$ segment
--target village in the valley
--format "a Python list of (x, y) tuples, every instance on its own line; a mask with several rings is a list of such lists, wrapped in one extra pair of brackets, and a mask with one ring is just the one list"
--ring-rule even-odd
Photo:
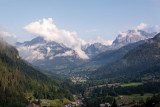
[[(84, 97), (81, 95), (83, 94), (73, 94), (74, 101), (72, 102), (68, 102), (63, 104), (64, 106), (65, 107), (83, 107), (87, 106), (83, 103)], [(117, 102), (118, 100), (118, 104), (117, 106), (119, 107), (123, 106), (128, 107), (126, 106), (137, 104), (137, 102), (136, 101), (132, 101), (131, 103), (130, 98), (131, 97), (127, 96), (120, 95), (116, 97)], [(135, 85), (135, 83), (129, 84), (111, 83), (113, 84), (106, 84), (90, 87), (89, 87), (85, 89), (85, 93), (88, 93), (88, 97), (89, 99), (91, 96), (89, 94), (90, 93), (98, 87), (106, 87), (106, 86), (110, 88), (113, 87), (123, 86), (128, 85)], [(71, 76), (70, 79), (74, 84), (81, 84), (86, 82), (89, 78), (86, 76)], [(47, 100), (42, 100), (40, 101), (41, 105), (46, 105), (41, 107), (52, 107), (49, 101)], [(99, 104), (99, 107), (111, 107), (111, 104), (109, 102), (106, 102)], [(157, 81), (156, 76), (153, 75), (152, 77), (151, 75), (147, 78), (149, 78), (149, 81), (153, 82)], [(34, 104), (29, 104), (31, 105), (26, 107), (30, 107), (34, 105), (36, 106), (34, 107), (39, 107)], [(137, 85), (142, 83), (136, 83)], [(138, 94), (137, 96), (139, 96)], [(151, 96), (150, 94), (149, 96)]]
[(81, 83), (85, 82), (90, 78), (86, 76), (73, 76), (70, 78), (73, 83), (78, 84), (76, 83)]

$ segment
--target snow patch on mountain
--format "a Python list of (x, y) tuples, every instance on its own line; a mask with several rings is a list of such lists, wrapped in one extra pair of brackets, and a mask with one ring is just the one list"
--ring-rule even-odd
[(141, 40), (143, 40), (154, 37), (155, 34), (160, 31), (160, 27), (158, 26), (148, 27), (148, 25), (143, 23), (142, 23), (136, 27), (133, 27), (132, 29), (125, 32), (120, 31), (119, 34), (113, 42), (113, 45), (116, 45), (120, 47), (128, 44), (137, 42)]
[(88, 43), (91, 45), (96, 43), (100, 43), (100, 44), (108, 46), (112, 45), (113, 41), (114, 40), (105, 40), (99, 36), (97, 36), (95, 40), (92, 40)]

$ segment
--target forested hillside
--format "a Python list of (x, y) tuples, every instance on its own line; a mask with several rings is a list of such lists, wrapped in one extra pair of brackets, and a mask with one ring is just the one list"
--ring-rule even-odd
[[(158, 72), (159, 74), (159, 70), (156, 70), (160, 68), (160, 34), (157, 34), (153, 39), (149, 39), (148, 41), (141, 45), (129, 51), (124, 57), (117, 61), (109, 64), (102, 67), (96, 71), (92, 73), (91, 77), (99, 79), (106, 78), (117, 78), (121, 77), (122, 80), (127, 80), (132, 78), (136, 79), (135, 78), (141, 77), (147, 73), (151, 73), (152, 74)], [(153, 68), (155, 69), (150, 69)]]
[(144, 43), (145, 43), (145, 40), (143, 40), (138, 42), (130, 44), (129, 44), (120, 48), (121, 49), (108, 50), (99, 54), (90, 60), (78, 67), (73, 69), (71, 72), (73, 75), (73, 73), (78, 74), (88, 74), (94, 71), (100, 67), (106, 65), (110, 64), (116, 61), (121, 59), (122, 58), (123, 58), (126, 53)]
[(1, 39), (0, 40), (0, 106), (9, 107), (15, 107), (26, 106), (30, 97), (34, 97), (38, 99), (59, 99), (64, 98), (64, 97), (69, 99), (72, 100), (72, 96), (70, 91), (69, 90), (67, 83), (61, 82), (63, 81), (56, 80), (52, 78), (45, 75), (26, 63), (20, 58), (17, 50), (13, 47), (9, 45)]

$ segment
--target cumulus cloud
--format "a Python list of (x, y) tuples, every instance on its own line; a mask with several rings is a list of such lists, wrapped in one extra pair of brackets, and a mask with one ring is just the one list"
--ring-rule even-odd
[(25, 30), (33, 34), (43, 37), (45, 40), (50, 41), (54, 41), (58, 43), (62, 43), (66, 46), (73, 49), (74, 50), (75, 50), (79, 57), (84, 59), (88, 59), (88, 56), (84, 53), (86, 52), (82, 51), (81, 46), (86, 44), (87, 43), (83, 40), (77, 37), (77, 33), (75, 32), (71, 32), (66, 30), (60, 29), (59, 30), (53, 22), (52, 18), (47, 18), (49, 19), (45, 19), (30, 23), (30, 24), (24, 27)]
[(38, 50), (35, 49), (40, 46), (42, 45), (40, 44), (35, 44), (37, 45), (27, 46), (18, 46), (17, 48), (20, 53), (20, 56), (23, 56), (24, 59), (30, 62), (31, 62), (36, 59), (39, 60), (43, 60), (45, 57), (45, 55), (41, 52)]
[(113, 41), (114, 40), (105, 40), (99, 36), (97, 36), (95, 40), (90, 41), (90, 44), (96, 43), (100, 43), (104, 45), (108, 46), (112, 45)]
[(143, 30), (147, 28), (149, 26), (147, 25), (148, 24), (142, 23), (135, 28), (135, 29), (139, 30)]
[[(132, 37), (137, 36), (141, 37), (142, 40), (146, 38), (146, 37), (143, 36), (140, 31), (145, 31), (147, 33), (160, 32), (160, 26), (157, 25), (153, 26), (148, 26), (147, 24), (143, 23), (141, 23), (141, 24), (135, 27), (132, 27), (132, 29), (125, 32), (119, 31), (119, 34), (117, 38), (121, 39), (122, 38), (126, 37), (127, 36)], [(152, 38), (152, 35), (151, 36)]]
[(135, 30), (142, 30), (148, 33), (156, 32), (160, 32), (160, 26), (156, 25), (154, 26), (150, 26), (146, 25), (148, 24), (142, 23), (141, 24), (135, 27), (132, 28)]
[(13, 45), (15, 44), (16, 40), (16, 35), (12, 34), (9, 33), (4, 31), (0, 30), (0, 37), (2, 38), (9, 43)]
[(67, 51), (63, 53), (61, 53), (56, 55), (55, 57), (66, 56), (73, 56), (73, 51)]

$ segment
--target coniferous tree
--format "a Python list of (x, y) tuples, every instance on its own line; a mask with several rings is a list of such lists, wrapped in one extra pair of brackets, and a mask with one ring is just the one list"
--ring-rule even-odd
[(112, 107), (117, 107), (116, 99), (114, 97), (114, 100), (112, 104)]

